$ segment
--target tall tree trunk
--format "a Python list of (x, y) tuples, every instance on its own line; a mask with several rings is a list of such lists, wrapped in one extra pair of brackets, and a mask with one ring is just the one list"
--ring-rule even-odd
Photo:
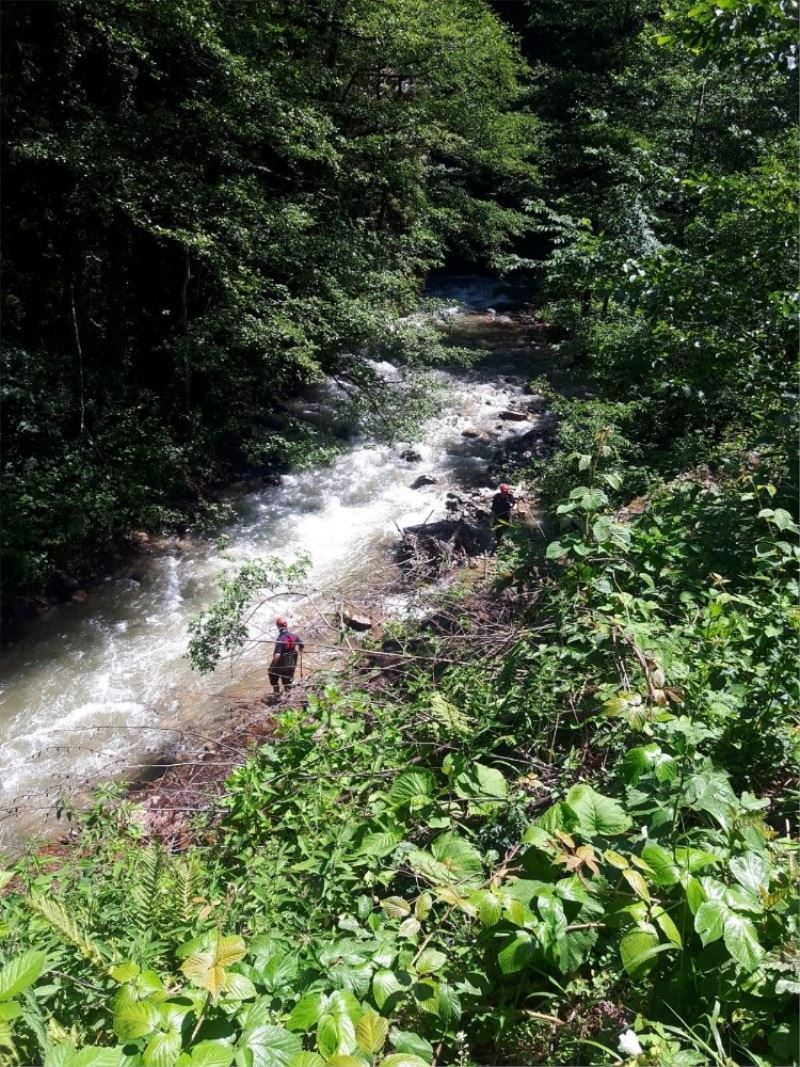
[[(187, 247), (184, 251), (184, 272), (181, 293), (181, 331), (185, 338), (188, 331), (188, 289), (192, 277), (190, 253)], [(187, 415), (191, 407), (191, 363), (188, 346), (184, 341), (184, 396)]]
[(80, 429), (80, 435), (83, 436), (86, 430), (85, 401), (84, 361), (76, 305), (74, 280), (71, 276), (69, 286), (71, 319), (78, 362)]

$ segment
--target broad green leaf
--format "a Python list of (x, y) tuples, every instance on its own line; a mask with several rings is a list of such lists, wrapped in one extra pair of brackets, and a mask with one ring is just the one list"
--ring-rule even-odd
[(320, 1053), (327, 1058), (334, 1055), (349, 1055), (355, 1051), (356, 1047), (355, 1024), (348, 1014), (327, 1012), (320, 1019), (317, 1029), (317, 1043)]
[(413, 770), (401, 774), (393, 783), (387, 794), (387, 800), (390, 805), (396, 807), (432, 796), (436, 787), (436, 779), (430, 771), (424, 770)]
[(428, 1067), (429, 1062), (415, 1055), (408, 1053), (394, 1053), (384, 1058), (381, 1062), (381, 1067)]
[(648, 865), (651, 871), (651, 880), (659, 886), (670, 886), (678, 883), (680, 879), (680, 872), (672, 854), (658, 844), (652, 842), (646, 844), (642, 850), (642, 857)]
[(246, 976), (236, 973), (228, 973), (225, 979), (224, 990), (226, 994), (232, 998), (239, 1000), (246, 1000), (256, 997), (256, 989), (252, 981)]
[(267, 957), (257, 958), (255, 968), (258, 973), (265, 988), (270, 992), (276, 992), (290, 986), (297, 976), (299, 964), (296, 956), (276, 953)]
[(361, 853), (366, 855), (380, 858), (390, 854), (395, 849), (402, 839), (403, 835), (398, 831), (385, 831), (383, 832), (376, 832), (369, 834), (365, 837), (360, 849)]
[(730, 860), (730, 870), (738, 882), (745, 888), (758, 895), (762, 889), (767, 890), (770, 879), (770, 866), (767, 860), (760, 854), (751, 851)]
[(696, 932), (700, 935), (703, 945), (706, 945), (722, 937), (726, 918), (729, 914), (729, 910), (723, 902), (718, 900), (708, 900), (700, 904), (695, 915), (694, 926)]
[(312, 1028), (319, 1020), (323, 1012), (323, 994), (314, 993), (306, 996), (297, 1003), (289, 1014), (286, 1024), (289, 1030), (295, 1030), (306, 1031)]
[(579, 830), (590, 836), (597, 834), (604, 835), (614, 835), (622, 833), (631, 826), (631, 820), (617, 801), (599, 794), (587, 784), (580, 784), (572, 787), (566, 795), (565, 802), (577, 817)]
[(622, 871), (622, 875), (629, 885), (638, 896), (647, 901), (651, 899), (648, 887), (643, 877), (640, 872), (629, 868)]
[(300, 1036), (290, 1032), (284, 1027), (268, 1023), (257, 1023), (244, 1028), (239, 1042), (252, 1053), (253, 1067), (286, 1067), (302, 1051), (302, 1040)]
[(453, 833), (446, 833), (438, 837), (432, 842), (431, 850), (436, 860), (447, 870), (449, 881), (460, 884), (468, 884), (472, 882), (480, 881), (483, 877), (483, 866), (480, 854), (473, 845)]
[[(189, 1061), (190, 1067), (230, 1067), (236, 1050), (231, 1046), (214, 1041), (203, 1041), (192, 1048)], [(178, 1062), (182, 1063), (183, 1055)]]
[(147, 1045), (142, 1056), (143, 1067), (173, 1067), (181, 1051), (182, 1042), (181, 1031), (172, 1029), (165, 1032), (156, 1034)]
[(505, 800), (508, 795), (508, 785), (503, 775), (499, 770), (480, 764), (473, 764), (468, 770), (456, 777), (454, 784), (454, 790), (457, 796), (465, 799), (484, 800)]
[(513, 937), (498, 953), (498, 961), (501, 971), (505, 975), (512, 974), (524, 970), (536, 954), (538, 948), (531, 934), (525, 930), (518, 930)]
[(297, 1054), (289, 1061), (288, 1067), (324, 1067), (325, 1061), (318, 1053), (304, 1051)]
[(416, 970), (420, 974), (436, 973), (447, 961), (447, 957), (444, 953), (432, 948), (426, 948), (420, 955), (416, 964)]
[(652, 913), (654, 920), (669, 940), (679, 948), (683, 947), (682, 938), (677, 926), (669, 914), (661, 908), (655, 908)]
[(145, 1036), (155, 1030), (159, 1025), (161, 1017), (156, 1005), (147, 1001), (137, 1001), (124, 1004), (121, 1008), (114, 1012), (114, 1032), (119, 1039), (124, 1042), (135, 1040)]
[(447, 1023), (454, 1020), (458, 1020), (461, 1016), (461, 1006), (460, 999), (453, 987), (445, 983), (438, 985), (437, 996), (437, 1013), (442, 1020)]
[(407, 1053), (420, 1058), (427, 1064), (432, 1062), (434, 1053), (433, 1046), (424, 1038), (413, 1032), (392, 1029), (390, 1036), (391, 1043), (396, 1053)]
[(28, 951), (10, 960), (0, 971), (0, 1000), (8, 1000), (20, 993), (35, 983), (44, 969), (47, 959), (46, 953), (39, 951)]
[(400, 990), (402, 987), (396, 975), (391, 970), (380, 970), (375, 973), (372, 982), (373, 996), (379, 1008), (383, 1008), (386, 1002), (392, 994)]
[(746, 917), (730, 911), (724, 920), (724, 942), (729, 952), (747, 972), (751, 972), (759, 966), (764, 954), (752, 922)]
[(398, 929), (398, 936), (405, 938), (413, 938), (420, 932), (421, 925), (418, 919), (411, 915), (401, 923)]
[(417, 899), (414, 906), (414, 914), (418, 919), (423, 920), (427, 918), (431, 911), (433, 901), (429, 892), (423, 892)]
[(366, 1052), (372, 1054), (380, 1052), (386, 1041), (388, 1034), (388, 1021), (373, 1011), (367, 1011), (357, 1023), (355, 1033), (357, 1045)]
[(548, 544), (546, 552), (546, 558), (551, 560), (556, 559), (560, 559), (568, 553), (569, 549), (560, 542), (558, 541), (553, 541)]
[(380, 904), (381, 907), (389, 917), (398, 918), (409, 915), (411, 911), (411, 907), (409, 903), (401, 897), (395, 896), (383, 899)]
[(494, 893), (490, 891), (484, 891), (479, 894), (478, 905), (478, 913), (482, 925), (488, 927), (493, 926), (499, 921), (502, 914), (502, 904), (500, 898)]
[(658, 936), (653, 929), (637, 928), (624, 935), (620, 943), (620, 953), (623, 965), (627, 973), (635, 978), (640, 977), (652, 970), (656, 963), (653, 950), (658, 948), (659, 942)]

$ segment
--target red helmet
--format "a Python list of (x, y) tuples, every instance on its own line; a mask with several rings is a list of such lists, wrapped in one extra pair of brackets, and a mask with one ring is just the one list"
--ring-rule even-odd
[(275, 621), (276, 626), (280, 627), (284, 627), (288, 625), (287, 619), (282, 616), (278, 616)]
[(501, 492), (506, 493), (510, 492), (510, 487), (508, 484), (502, 483), (499, 488)]

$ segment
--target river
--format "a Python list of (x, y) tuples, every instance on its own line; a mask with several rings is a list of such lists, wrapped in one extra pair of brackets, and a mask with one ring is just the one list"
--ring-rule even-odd
[[(236, 517), (224, 530), (228, 544), (223, 552), (216, 539), (173, 540), (155, 552), (137, 556), (121, 573), (97, 582), (85, 602), (65, 604), (32, 621), (15, 645), (5, 650), (0, 671), (0, 844), (15, 845), (28, 834), (52, 828), (58, 796), (74, 796), (96, 781), (141, 769), (181, 738), (192, 736), (199, 742), (234, 701), (258, 698), (265, 690), (264, 663), (269, 645), (255, 645), (233, 664), (203, 677), (190, 669), (186, 656), (188, 619), (212, 601), (218, 575), (246, 560), (276, 556), (289, 561), (306, 550), (314, 562), (309, 584), (328, 593), (358, 587), (387, 572), (397, 528), (444, 515), (445, 492), (453, 487), (488, 486), (485, 467), (500, 440), (530, 428), (527, 424), (497, 423), (498, 414), (519, 394), (523, 382), (522, 365), (530, 377), (545, 354), (503, 315), (486, 314), (487, 305), (500, 309), (510, 294), (499, 283), (468, 279), (445, 279), (433, 294), (448, 300), (456, 339), (487, 349), (484, 362), (468, 371), (442, 373), (445, 403), (439, 415), (426, 422), (413, 446), (423, 458), (412, 464), (400, 456), (405, 446), (355, 439), (332, 464), (285, 476), (281, 485), (244, 493), (232, 500)], [(287, 612), (299, 629), (311, 621), (307, 606), (288, 598), (269, 604), (269, 621), (256, 620), (267, 641), (274, 612)], [(411, 489), (412, 482), (422, 473), (437, 479), (437, 484)], [(482, 432), (484, 439), (463, 436), (464, 429)], [(394, 369), (388, 364), (379, 369), (390, 379)]]

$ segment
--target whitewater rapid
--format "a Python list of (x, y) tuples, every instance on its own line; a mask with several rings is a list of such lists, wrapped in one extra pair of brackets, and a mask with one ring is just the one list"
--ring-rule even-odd
[[(334, 597), (388, 569), (389, 549), (400, 527), (443, 516), (446, 491), (455, 486), (487, 486), (485, 467), (498, 442), (463, 437), (463, 429), (500, 432), (499, 414), (519, 393), (523, 378), (508, 379), (496, 368), (442, 375), (445, 402), (439, 416), (428, 421), (414, 442), (394, 444), (355, 440), (330, 465), (286, 475), (280, 485), (256, 489), (231, 501), (237, 517), (224, 529), (224, 547), (215, 539), (175, 540), (163, 551), (135, 557), (120, 576), (110, 576), (92, 588), (87, 601), (60, 606), (34, 622), (16, 645), (5, 651), (0, 672), (0, 843), (12, 843), (25, 831), (46, 827), (59, 796), (73, 796), (87, 785), (123, 772), (134, 773), (189, 733), (199, 742), (234, 699), (254, 699), (263, 693), (274, 612), (289, 612), (300, 626), (311, 621), (309, 606), (292, 598), (276, 599), (255, 622), (257, 643), (232, 664), (204, 677), (191, 670), (186, 656), (189, 618), (213, 601), (217, 579), (245, 561), (275, 556), (288, 563), (306, 551), (313, 561), (308, 586)], [(438, 483), (414, 490), (410, 486), (421, 473), (436, 478)], [(411, 464), (400, 455), (410, 444), (422, 457)], [(526, 428), (502, 423), (503, 438)], [(454, 306), (469, 307), (470, 294), (461, 291)], [(389, 378), (396, 372), (388, 363), (378, 369)], [(478, 303), (487, 299), (478, 285)]]

